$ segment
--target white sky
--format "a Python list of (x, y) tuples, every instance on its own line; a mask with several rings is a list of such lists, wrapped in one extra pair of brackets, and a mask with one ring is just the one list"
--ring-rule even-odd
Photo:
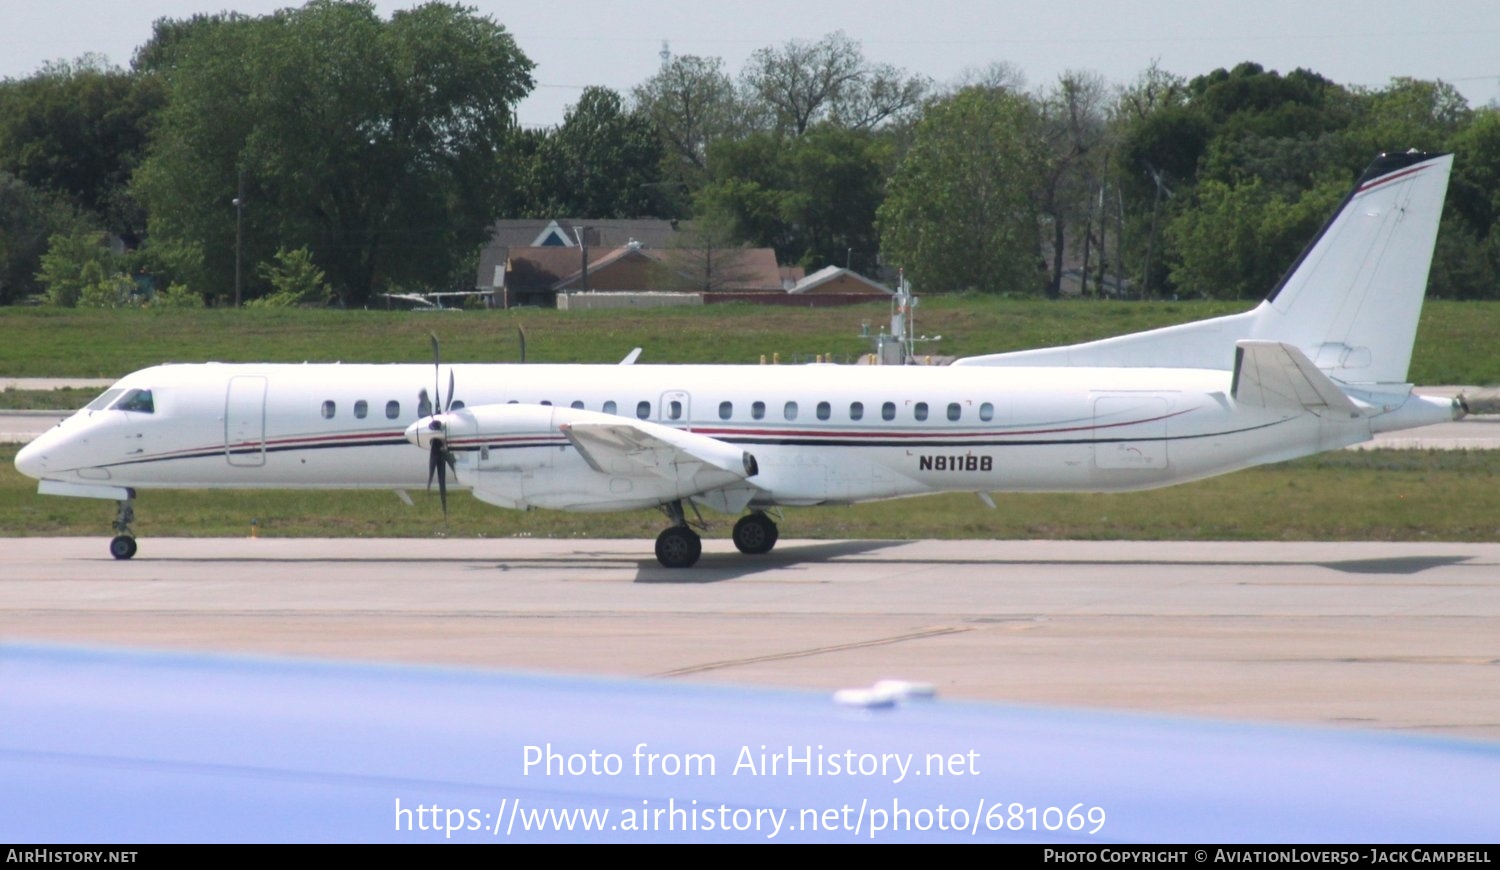
[[(1020, 68), (1034, 88), (1071, 69), (1094, 70), (1116, 85), (1129, 82), (1155, 58), (1167, 70), (1188, 78), (1249, 59), (1282, 73), (1304, 66), (1342, 84), (1380, 86), (1397, 76), (1440, 79), (1456, 85), (1475, 107), (1500, 99), (1500, 0), (1252, 0), (1033, 0), (1025, 3), (976, 0), (797, 0), (761, 0), (731, 3), (720, 0), (574, 0), (530, 3), (471, 0), (466, 4), (506, 26), (535, 64), (536, 90), (520, 107), (520, 121), (529, 127), (556, 124), (585, 85), (605, 85), (624, 93), (657, 70), (663, 39), (675, 54), (721, 56), (732, 76), (754, 50), (796, 39), (814, 40), (838, 28), (861, 43), (869, 60), (891, 63), (942, 82), (1002, 59)], [(96, 51), (122, 67), (149, 37), (153, 20), (229, 9), (254, 16), (296, 3), (272, 0), (0, 0), (0, 77), (28, 77), (44, 62)], [(378, 0), (380, 13), (418, 4), (404, 0)]]

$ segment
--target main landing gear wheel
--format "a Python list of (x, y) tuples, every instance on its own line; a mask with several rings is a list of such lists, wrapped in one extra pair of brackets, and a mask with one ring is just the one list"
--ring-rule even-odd
[(779, 531), (775, 522), (761, 512), (752, 512), (739, 519), (733, 527), (732, 536), (734, 544), (741, 553), (754, 555), (768, 553), (773, 549), (779, 537)]
[(129, 560), (137, 553), (137, 541), (129, 535), (118, 535), (111, 539), (109, 546), (111, 555), (118, 560)]
[(701, 555), (702, 547), (701, 538), (687, 526), (674, 526), (663, 531), (657, 538), (655, 548), (657, 559), (665, 568), (687, 568), (695, 564)]

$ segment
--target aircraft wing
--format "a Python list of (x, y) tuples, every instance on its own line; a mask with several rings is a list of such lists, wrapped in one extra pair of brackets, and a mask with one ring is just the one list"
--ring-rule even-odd
[(609, 421), (577, 421), (561, 424), (559, 428), (595, 471), (613, 476), (637, 477), (649, 476), (675, 480), (692, 480), (702, 470), (716, 470), (743, 481), (759, 472), (754, 456), (738, 447), (710, 437), (651, 423), (621, 419)]
[(1321, 416), (1329, 413), (1359, 417), (1363, 411), (1331, 379), (1320, 370), (1298, 348), (1283, 342), (1256, 340), (1242, 340), (1237, 342), (1232, 394), (1236, 402), (1268, 408), (1305, 409)]

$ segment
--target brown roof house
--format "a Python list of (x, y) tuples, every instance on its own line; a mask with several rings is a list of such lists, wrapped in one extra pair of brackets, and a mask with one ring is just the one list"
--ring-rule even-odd
[(569, 309), (671, 305), (742, 301), (764, 304), (833, 305), (861, 302), (894, 295), (891, 289), (853, 272), (832, 266), (807, 276), (800, 267), (778, 266), (773, 249), (715, 244), (712, 232), (696, 232), (692, 222), (649, 220), (500, 220), (493, 225), (491, 242), (482, 250), (476, 286), (494, 291), (502, 306), (559, 307)]
[(501, 286), (504, 268), (514, 249), (545, 248), (572, 250), (574, 258), (578, 259), (580, 246), (609, 250), (625, 246), (634, 240), (649, 248), (667, 248), (679, 243), (692, 226), (691, 222), (649, 219), (629, 220), (590, 220), (565, 218), (549, 219), (500, 219), (491, 226), (491, 239), (480, 252), (475, 285), (477, 289), (488, 290)]
[(673, 304), (702, 304), (705, 296), (720, 293), (785, 295), (786, 288), (772, 248), (652, 248), (634, 240), (613, 249), (554, 246), (511, 248), (509, 257), (497, 274), (506, 304), (567, 308), (630, 307)]

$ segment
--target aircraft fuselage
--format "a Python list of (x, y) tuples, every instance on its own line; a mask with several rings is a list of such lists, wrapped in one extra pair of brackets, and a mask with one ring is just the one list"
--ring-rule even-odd
[[(944, 491), (1112, 491), (1155, 487), (1367, 440), (1370, 421), (1240, 405), (1230, 399), (1230, 372), (1174, 369), (850, 367), (842, 366), (684, 366), (452, 365), (456, 401), (468, 407), (524, 405), (534, 413), (506, 427), (453, 438), (456, 488), (472, 488), (511, 475), (521, 487), (517, 506), (588, 508), (556, 503), (557, 478), (579, 478), (572, 490), (591, 492), (596, 511), (627, 507), (635, 484), (591, 468), (556, 427), (576, 410), (626, 417), (705, 435), (750, 452), (758, 466), (749, 505), (760, 506), (850, 502)], [(288, 365), (210, 364), (156, 366), (121, 379), (115, 390), (150, 390), (151, 410), (82, 410), (28, 447), (21, 468), (46, 479), (134, 488), (418, 488), (427, 484), (427, 465), (405, 436), (409, 425), (432, 413), (433, 367), (421, 365)], [(527, 496), (525, 478), (552, 477)]]

